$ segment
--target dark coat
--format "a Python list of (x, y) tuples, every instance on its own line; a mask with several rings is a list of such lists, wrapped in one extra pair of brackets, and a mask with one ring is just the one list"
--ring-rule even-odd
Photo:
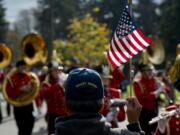
[(78, 113), (80, 114), (75, 114), (71, 116), (67, 117), (60, 117), (57, 119), (56, 120), (55, 129), (56, 127), (55, 134), (56, 135), (144, 135), (144, 132), (142, 132), (140, 127), (138, 123), (134, 124), (131, 124), (126, 127), (129, 129), (122, 129), (122, 130), (118, 128), (111, 129), (109, 125), (104, 121), (102, 116), (100, 114), (96, 113)]

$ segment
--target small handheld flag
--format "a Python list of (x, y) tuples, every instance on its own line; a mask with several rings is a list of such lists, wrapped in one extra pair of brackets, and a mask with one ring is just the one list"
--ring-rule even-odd
[(136, 55), (147, 47), (148, 47), (151, 42), (151, 39), (147, 38), (141, 31), (141, 30), (135, 23), (135, 22), (131, 16), (130, 17), (129, 7), (130, 6), (126, 5), (121, 16), (117, 26), (115, 30), (114, 34), (111, 40), (110, 47), (107, 54), (107, 57), (112, 66), (115, 68), (119, 67), (119, 66), (128, 61)]

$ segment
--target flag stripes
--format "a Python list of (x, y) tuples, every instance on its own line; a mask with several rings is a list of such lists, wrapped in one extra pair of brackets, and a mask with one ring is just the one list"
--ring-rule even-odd
[(126, 62), (130, 59), (132, 58), (147, 47), (148, 47), (151, 42), (151, 40), (150, 39), (145, 37), (139, 28), (138, 28), (126, 36), (122, 38), (119, 38), (115, 32), (113, 37), (111, 41), (110, 48), (107, 54), (108, 59), (113, 67), (115, 68), (121, 65)]

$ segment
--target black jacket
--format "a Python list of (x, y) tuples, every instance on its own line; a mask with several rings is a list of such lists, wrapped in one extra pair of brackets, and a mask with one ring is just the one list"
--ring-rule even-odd
[(94, 113), (81, 113), (66, 117), (58, 117), (60, 118), (56, 119), (55, 128), (55, 135), (144, 135), (144, 132), (142, 132), (140, 127), (138, 123), (134, 124), (131, 124), (126, 127), (129, 129), (122, 129), (122, 130), (118, 128), (111, 129), (109, 125), (104, 121), (102, 116), (100, 114)]

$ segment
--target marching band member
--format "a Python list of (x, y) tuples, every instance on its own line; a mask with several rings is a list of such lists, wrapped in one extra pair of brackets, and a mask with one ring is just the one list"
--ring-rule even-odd
[[(13, 67), (11, 64), (9, 65), (5, 68), (4, 68), (3, 72), (4, 70), (4, 78), (2, 79), (5, 79), (5, 76), (10, 72)], [(10, 116), (11, 114), (11, 105), (7, 102), (6, 101), (6, 106), (7, 116)]]
[[(16, 99), (20, 94), (25, 93), (31, 90), (32, 88), (31, 84), (27, 82), (31, 81), (30, 80), (30, 78), (27, 73), (29, 72), (27, 64), (22, 60), (21, 60), (16, 63), (17, 72), (11, 76), (7, 76), (9, 82), (6, 88), (7, 92), (12, 99)], [(14, 116), (18, 129), (18, 135), (31, 135), (33, 128), (35, 119), (33, 115), (33, 103), (31, 102), (30, 104), (21, 106), (14, 106), (13, 108), (14, 112)]]
[(109, 107), (110, 103), (110, 100), (116, 98), (121, 98), (121, 90), (117, 88), (111, 88), (110, 85), (110, 79), (112, 79), (112, 77), (109, 73), (108, 67), (104, 66), (103, 68), (102, 66), (102, 71), (103, 73), (101, 74), (104, 87), (104, 106), (101, 112), (105, 117), (106, 117), (107, 121), (111, 123), (112, 128), (118, 127), (118, 122), (120, 121), (124, 121), (125, 119), (125, 112), (124, 107), (111, 107), (111, 108)]
[[(41, 72), (40, 70), (37, 74), (40, 82), (40, 87), (42, 85), (45, 80), (47, 75), (48, 75), (48, 67), (45, 65), (44, 65), (41, 70)], [(42, 113), (40, 108), (41, 108), (43, 101), (43, 96), (42, 98), (40, 94), (36, 94), (38, 95), (35, 97), (35, 103), (39, 114), (41, 114)]]
[(62, 72), (63, 68), (64, 67), (60, 66), (59, 65), (57, 62), (53, 61), (53, 62), (49, 64), (49, 73), (42, 85), (42, 87), (40, 91), (40, 95), (44, 98), (47, 104), (47, 115), (48, 133), (49, 135), (54, 133), (55, 129), (54, 125), (55, 121), (55, 120), (58, 116), (62, 116), (66, 115), (66, 110), (64, 102), (64, 89), (63, 85), (66, 79), (67, 75)]
[[(176, 109), (177, 111), (176, 115), (171, 116), (173, 117), (163, 119), (158, 122), (158, 127), (156, 131), (155, 135), (179, 135), (180, 133), (180, 104), (175, 104), (168, 106), (166, 109), (167, 112), (171, 111)], [(170, 76), (171, 81), (173, 82), (174, 86), (176, 89), (176, 90), (180, 91), (180, 43), (177, 47), (177, 54), (174, 65), (172, 67), (169, 74)]]
[(154, 135), (179, 135), (180, 133), (180, 104), (173, 104), (175, 105), (171, 105), (166, 108), (166, 112), (170, 112), (171, 111), (176, 110), (176, 114), (170, 117), (169, 117), (159, 120), (158, 125), (158, 127)]
[(168, 93), (167, 93), (172, 103), (173, 102), (174, 104), (175, 100), (175, 89), (173, 84), (169, 77), (169, 73), (173, 65), (171, 61), (167, 61), (165, 68), (165, 71), (163, 77), (163, 81), (169, 88), (169, 89)]
[(112, 73), (112, 78), (110, 80), (110, 87), (113, 88), (119, 89), (122, 82), (125, 78), (124, 74), (121, 68), (122, 67), (117, 67), (119, 68), (114, 69)]
[(48, 73), (48, 67), (47, 66), (43, 66), (41, 71), (38, 73), (38, 77), (41, 83), (44, 81)]
[[(2, 85), (6, 75), (9, 73), (12, 68), (12, 65), (10, 64), (1, 71), (0, 72), (0, 93), (2, 89)], [(6, 110), (7, 116), (10, 116), (11, 112), (11, 107), (9, 103), (7, 101), (6, 103)], [(0, 107), (0, 123), (1, 123), (3, 119), (1, 109), (1, 105)]]
[(156, 100), (161, 92), (165, 89), (164, 88), (163, 86), (159, 87), (153, 73), (153, 70), (151, 66), (147, 64), (140, 64), (139, 68), (140, 70), (141, 76), (138, 77), (134, 79), (133, 88), (134, 86), (134, 92), (137, 98), (142, 106), (142, 110), (139, 118), (140, 124), (143, 130), (148, 135), (152, 135), (153, 132), (154, 134), (157, 125), (155, 124), (150, 126), (148, 123), (153, 117), (157, 116), (158, 111), (157, 104), (157, 100)]

